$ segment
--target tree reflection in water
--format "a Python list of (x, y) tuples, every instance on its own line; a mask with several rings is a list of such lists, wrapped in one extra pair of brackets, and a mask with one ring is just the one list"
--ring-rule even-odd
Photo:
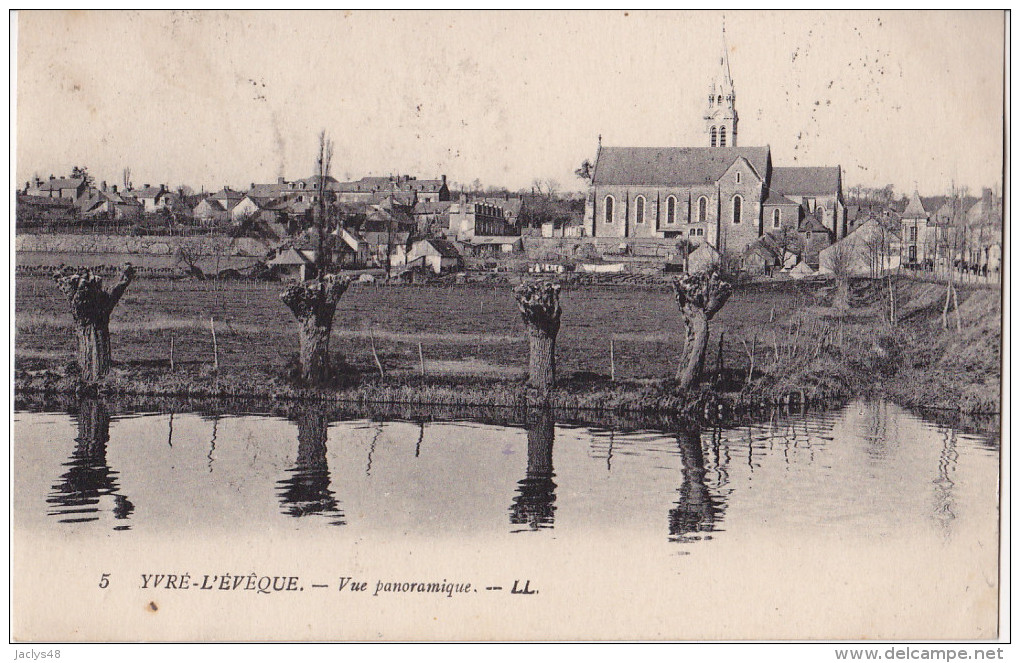
[(721, 517), (722, 508), (718, 499), (712, 495), (705, 481), (706, 471), (700, 433), (699, 429), (694, 428), (681, 431), (676, 435), (683, 468), (683, 481), (678, 491), (679, 498), (669, 513), (669, 537), (671, 541), (689, 541), (702, 539), (699, 533), (715, 531), (716, 524)]
[(302, 517), (310, 515), (321, 515), (327, 517), (331, 525), (346, 525), (345, 516), (334, 493), (330, 488), (330, 477), (326, 455), (328, 420), (324, 412), (309, 407), (300, 409), (295, 418), (298, 429), (298, 451), (294, 467), (288, 470), (288, 477), (277, 481), (278, 495), (285, 514), (294, 517)]
[(556, 498), (552, 458), (555, 429), (555, 420), (553, 411), (548, 408), (529, 408), (527, 417), (528, 423), (528, 454), (526, 477), (518, 483), (517, 493), (510, 508), (510, 524), (515, 525), (527, 525), (512, 531), (531, 531), (553, 527)]
[[(107, 495), (113, 498), (112, 516), (119, 521), (127, 521), (134, 510), (134, 505), (124, 496), (119, 494), (118, 473), (109, 468), (106, 457), (110, 436), (110, 416), (106, 404), (101, 400), (85, 398), (80, 401), (77, 415), (78, 431), (75, 448), (68, 462), (63, 465), (68, 468), (53, 487), (46, 503), (55, 505), (47, 514), (58, 517), (61, 523), (79, 523), (99, 520), (101, 510), (100, 499)], [(129, 530), (130, 526), (125, 523), (114, 526), (114, 530)]]

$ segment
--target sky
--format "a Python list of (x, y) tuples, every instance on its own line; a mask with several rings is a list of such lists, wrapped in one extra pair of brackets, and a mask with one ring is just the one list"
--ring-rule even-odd
[(898, 193), (946, 194), (953, 183), (975, 190), (1002, 182), (1004, 23), (1003, 12), (708, 12), (125, 12), (20, 12), (17, 16), (16, 184), (85, 165), (97, 179), (119, 184), (126, 166), (135, 185), (163, 183), (210, 190), (312, 175), (319, 131), (325, 129), (335, 144), (332, 172), (339, 179), (396, 173), (526, 189), (535, 180), (555, 180), (562, 190), (582, 190), (585, 183), (573, 174), (582, 160), (595, 158), (599, 135), (606, 146), (707, 146), (702, 116), (722, 45), (723, 20), (739, 119), (740, 146), (770, 145), (774, 166), (843, 166), (845, 187), (894, 185)]

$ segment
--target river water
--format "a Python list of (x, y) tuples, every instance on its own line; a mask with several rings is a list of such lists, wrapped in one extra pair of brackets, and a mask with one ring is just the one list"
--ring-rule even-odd
[[(402, 420), (340, 419), (311, 407), (293, 409), (285, 416), (221, 412), (133, 413), (85, 399), (68, 411), (16, 411), (12, 464), (16, 596), (34, 595), (45, 584), (62, 585), (72, 603), (112, 595), (129, 604), (151, 595), (135, 578), (141, 573), (186, 567), (195, 575), (277, 566), (334, 595), (339, 576), (363, 576), (372, 592), (381, 580), (423, 576), (474, 582), (480, 598), (448, 598), (428, 629), (403, 597), (372, 596), (383, 611), (340, 628), (329, 619), (309, 619), (309, 626), (278, 619), (261, 632), (246, 624), (228, 624), (206, 637), (449, 638), (726, 638), (994, 637), (996, 619), (999, 451), (997, 438), (933, 423), (885, 401), (858, 401), (836, 410), (803, 414), (777, 413), (765, 422), (729, 428), (618, 429), (557, 423), (554, 413), (533, 411), (501, 424), (471, 418)], [(200, 613), (211, 604), (190, 596), (168, 626), (98, 614), (90, 632), (172, 640), (204, 633)], [(82, 627), (35, 599), (20, 625), (29, 634)], [(499, 620), (481, 609), (515, 582), (539, 589), (539, 594), (501, 598)], [(120, 582), (115, 594), (98, 594), (94, 587), (104, 571)], [(287, 610), (318, 612), (322, 600), (309, 596)], [(232, 605), (253, 607), (241, 596)]]

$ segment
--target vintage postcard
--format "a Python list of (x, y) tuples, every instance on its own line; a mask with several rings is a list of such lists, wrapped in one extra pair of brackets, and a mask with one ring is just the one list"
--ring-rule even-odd
[(973, 654), (1002, 640), (1000, 607), (1010, 594), (1000, 570), (1004, 473), (1001, 435), (1008, 14), (1000, 11), (915, 12), (23, 11), (11, 14), (13, 98), (14, 402), (11, 450), (11, 638), (18, 644), (98, 642), (543, 641), (970, 641)]

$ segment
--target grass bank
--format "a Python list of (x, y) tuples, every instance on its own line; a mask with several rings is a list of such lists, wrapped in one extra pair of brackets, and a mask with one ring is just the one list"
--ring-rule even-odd
[[(671, 381), (684, 341), (673, 294), (665, 287), (567, 285), (562, 296), (563, 322), (557, 343), (558, 387), (552, 404), (567, 409), (597, 409), (630, 412), (676, 411), (698, 412), (722, 402), (727, 409), (745, 409), (794, 400), (817, 401), (880, 394), (908, 406), (957, 409), (966, 412), (997, 412), (999, 404), (1001, 320), (998, 290), (960, 287), (960, 328), (942, 329), (943, 287), (904, 278), (894, 281), (898, 324), (888, 323), (888, 284), (863, 279), (852, 283), (852, 308), (844, 315), (833, 314), (831, 285), (814, 282), (777, 282), (740, 286), (713, 322), (704, 386), (695, 393), (678, 392)], [(255, 397), (267, 399), (518, 407), (526, 402), (527, 341), (508, 286), (469, 284), (448, 287), (355, 285), (344, 295), (337, 313), (333, 343), (343, 370), (334, 388), (305, 390), (290, 380), (297, 349), (296, 326), (278, 296), (280, 286), (141, 279), (132, 285), (114, 313), (111, 326), (115, 370), (97, 389), (105, 393), (176, 397)], [(75, 347), (66, 302), (47, 278), (21, 277), (16, 284), (15, 387), (20, 392), (71, 393), (85, 389), (70, 362)], [(213, 370), (212, 326), (216, 328), (218, 371)], [(380, 377), (370, 348), (374, 345), (386, 375)]]

